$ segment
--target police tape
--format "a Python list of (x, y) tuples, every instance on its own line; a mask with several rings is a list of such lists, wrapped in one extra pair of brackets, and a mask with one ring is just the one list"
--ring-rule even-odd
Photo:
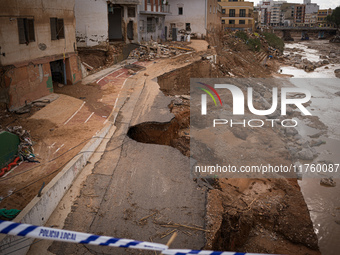
[(150, 250), (161, 251), (168, 249), (167, 245), (148, 242), (144, 242), (127, 239), (122, 239), (105, 236), (101, 236), (95, 235), (79, 232), (56, 229), (45, 227), (36, 226), (27, 224), (16, 223), (8, 221), (0, 221), (0, 233), (10, 235), (20, 236), (58, 241), (86, 244), (105, 246), (109, 246), (127, 248)]
[(123, 239), (106, 236), (102, 236), (89, 234), (80, 232), (57, 229), (45, 227), (35, 226), (34, 225), (17, 223), (9, 221), (4, 221), (0, 220), (0, 234), (5, 234), (9, 235), (51, 240), (58, 241), (93, 245), (106, 246), (147, 250), (161, 251), (165, 255), (188, 255), (192, 254), (207, 255), (262, 255), (257, 253), (228, 252), (196, 250), (174, 249), (168, 249), (167, 245), (149, 242), (138, 241), (129, 239)]

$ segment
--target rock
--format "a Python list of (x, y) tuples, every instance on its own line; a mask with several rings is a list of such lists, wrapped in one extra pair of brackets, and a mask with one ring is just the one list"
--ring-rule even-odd
[(311, 147), (314, 147), (319, 146), (326, 143), (326, 142), (321, 140), (321, 139), (317, 140), (312, 140), (311, 143)]
[(340, 69), (336, 69), (335, 71), (334, 69), (335, 76), (338, 78), (340, 78)]
[(148, 73), (144, 73), (144, 76), (149, 76), (149, 74)]
[(320, 184), (326, 186), (330, 187), (334, 187), (336, 186), (336, 182), (334, 181), (332, 177), (328, 177), (330, 178), (323, 178), (320, 180)]
[(128, 74), (131, 75), (137, 74), (132, 70), (128, 70)]
[(293, 156), (294, 156), (298, 153), (298, 149), (295, 147), (288, 147), (288, 152)]
[(339, 225), (340, 225), (340, 220), (335, 220), (335, 223)]
[(329, 61), (325, 59), (325, 60), (322, 61), (322, 64), (329, 64)]
[(180, 97), (187, 100), (190, 100), (190, 95), (181, 95)]
[(286, 128), (285, 129), (285, 134), (288, 136), (294, 136), (298, 134), (297, 128), (296, 130), (294, 127), (288, 127)]
[(339, 91), (335, 93), (335, 95), (340, 96), (340, 91)]
[(336, 54), (333, 52), (332, 51), (329, 55), (330, 58), (336, 58)]
[(311, 160), (315, 157), (314, 156), (313, 152), (309, 149), (303, 149), (300, 151), (295, 155), (300, 159), (305, 160)]

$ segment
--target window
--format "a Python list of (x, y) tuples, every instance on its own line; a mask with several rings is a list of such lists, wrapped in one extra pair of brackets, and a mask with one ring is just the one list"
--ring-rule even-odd
[(229, 17), (235, 17), (235, 9), (230, 9), (229, 12)]
[(222, 14), (225, 14), (226, 13), (226, 9), (222, 9)]
[(240, 17), (246, 17), (246, 10), (244, 9), (240, 9)]
[(229, 24), (235, 24), (235, 20), (229, 20)]
[(155, 22), (154, 18), (147, 18), (147, 32), (155, 32)]
[(245, 24), (245, 20), (239, 20), (239, 24)]
[(210, 4), (210, 15), (212, 11), (212, 6)]
[(64, 31), (64, 23), (63, 19), (54, 18), (50, 18), (51, 37), (51, 41), (52, 40), (64, 39), (65, 38)]
[(186, 23), (186, 31), (191, 31), (191, 24), (190, 23)]
[(183, 15), (183, 7), (178, 7), (178, 15)]
[(17, 21), (18, 25), (19, 39), (19, 44), (27, 44), (30, 42), (34, 42), (35, 40), (34, 21), (33, 19), (23, 18), (18, 18)]
[(225, 20), (222, 20), (222, 24), (225, 24)]
[(128, 17), (135, 17), (135, 7), (128, 7)]

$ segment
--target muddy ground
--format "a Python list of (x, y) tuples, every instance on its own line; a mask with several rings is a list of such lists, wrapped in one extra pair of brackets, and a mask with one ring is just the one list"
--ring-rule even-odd
[[(206, 243), (204, 248), (208, 249), (285, 254), (319, 254), (316, 238), (306, 205), (302, 196), (296, 179), (231, 179), (222, 178), (211, 180), (207, 183), (201, 180), (196, 180), (200, 186), (210, 187), (207, 194), (206, 215)], [(183, 155), (190, 156), (190, 121), (189, 82), (190, 77), (263, 77), (271, 77), (273, 72), (277, 72), (280, 63), (275, 60), (269, 60), (264, 66), (256, 53), (249, 50), (245, 44), (234, 38), (230, 38), (227, 42), (210, 39), (210, 44), (213, 49), (205, 53), (211, 54), (216, 50), (219, 57), (216, 64), (208, 60), (203, 60), (193, 63), (187, 67), (163, 75), (157, 78), (162, 92), (173, 99), (168, 109), (175, 114), (175, 118), (169, 123), (145, 123), (130, 128), (128, 136), (140, 142), (163, 144), (177, 148)], [(261, 130), (246, 129), (246, 131), (234, 129), (225, 134), (230, 146), (228, 160), (236, 164), (241, 162), (245, 165), (253, 165), (259, 162), (288, 163), (293, 162), (291, 156), (286, 146), (287, 141), (281, 131), (268, 128)], [(79, 98), (84, 97), (94, 109), (106, 111), (98, 101), (100, 91), (90, 85), (83, 87), (70, 87), (56, 88), (56, 92), (62, 93)], [(170, 65), (189, 62), (192, 56), (188, 55), (173, 59), (166, 59)], [(35, 137), (44, 134), (34, 126), (32, 136)], [(47, 127), (39, 123), (43, 128)]]

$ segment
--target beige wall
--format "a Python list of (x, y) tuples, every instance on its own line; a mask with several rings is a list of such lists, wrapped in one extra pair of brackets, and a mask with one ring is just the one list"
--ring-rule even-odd
[[(220, 11), (221, 9), (219, 5), (217, 0), (208, 0), (207, 5), (207, 27), (208, 31), (214, 29), (214, 28), (217, 29), (221, 28), (221, 13)], [(211, 7), (211, 12), (210, 9), (210, 5)]]
[[(0, 39), (1, 53), (5, 53), (5, 56), (0, 56), (0, 65), (8, 65), (26, 62), (33, 59), (42, 58), (48, 56), (70, 52), (74, 52), (75, 34), (74, 0), (57, 0), (53, 1), (47, 0), (1, 0), (0, 5)], [(30, 42), (28, 45), (24, 44), (19, 44), (19, 39), (17, 18), (21, 18), (30, 17), (34, 17), (34, 24), (35, 42)], [(65, 39), (51, 40), (50, 17), (60, 18), (64, 18), (64, 23)], [(43, 50), (39, 49), (39, 43), (41, 47), (44, 43), (47, 49)]]

